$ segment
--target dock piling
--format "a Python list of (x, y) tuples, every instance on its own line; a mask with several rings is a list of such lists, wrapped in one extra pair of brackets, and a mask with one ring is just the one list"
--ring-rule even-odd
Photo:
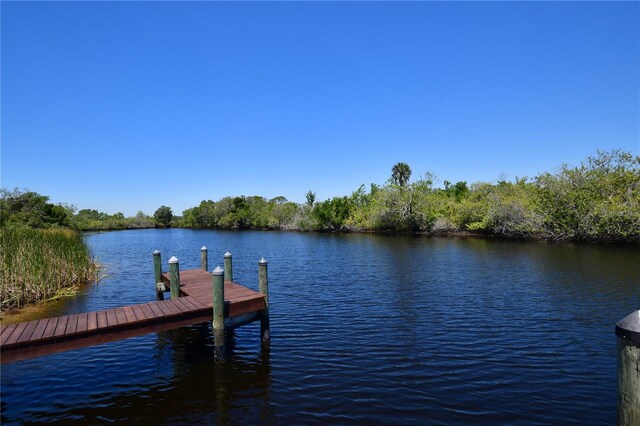
[(180, 297), (180, 284), (179, 263), (179, 259), (174, 256), (172, 256), (169, 261), (170, 271), (170, 281), (171, 299), (176, 299)]
[(205, 271), (209, 270), (208, 269), (208, 250), (206, 246), (203, 246), (201, 249), (201, 269)]
[(156, 300), (164, 300), (164, 296), (163, 292), (159, 286), (159, 283), (162, 283), (162, 276), (161, 257), (161, 253), (158, 249), (153, 252), (154, 270), (154, 276), (155, 280)]
[(640, 365), (640, 310), (636, 310), (616, 324), (618, 371), (618, 425), (623, 426), (640, 424), (640, 369), (638, 368)]
[(265, 295), (265, 308), (260, 317), (261, 321), (261, 338), (263, 343), (268, 343), (270, 340), (269, 311), (268, 288), (268, 283), (267, 262), (263, 256), (258, 263), (259, 267), (259, 292)]
[(213, 321), (215, 357), (219, 360), (223, 360), (226, 358), (225, 337), (225, 326), (224, 303), (224, 277), (225, 271), (218, 266), (213, 270), (212, 275), (213, 297)]
[(224, 255), (224, 281), (227, 282), (233, 282), (232, 258), (232, 255), (228, 250)]

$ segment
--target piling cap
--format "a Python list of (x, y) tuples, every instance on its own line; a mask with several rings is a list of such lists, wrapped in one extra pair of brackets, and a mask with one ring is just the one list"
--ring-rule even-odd
[(267, 265), (267, 260), (263, 257), (259, 260), (258, 264), (259, 262), (259, 265)]
[(224, 270), (219, 266), (218, 266), (212, 271), (212, 275), (216, 275), (217, 276), (222, 275), (224, 274)]
[(178, 263), (179, 261), (179, 259), (177, 257), (173, 256), (169, 259), (168, 263), (171, 264)]
[(232, 255), (228, 250), (224, 255), (225, 258), (229, 258), (233, 256)]
[(156, 249), (153, 253), (154, 256), (162, 254), (161, 253), (160, 251)]
[(203, 245), (201, 248), (201, 251), (207, 251), (207, 247)]
[(636, 311), (628, 315), (628, 316), (616, 323), (616, 335), (626, 340), (631, 341), (637, 344), (640, 344), (640, 310), (636, 310)]

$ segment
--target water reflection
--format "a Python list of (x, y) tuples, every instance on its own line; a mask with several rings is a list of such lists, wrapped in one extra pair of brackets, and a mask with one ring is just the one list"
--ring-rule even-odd
[[(71, 395), (55, 401), (55, 413), (48, 412), (47, 408), (32, 405), (23, 418), (11, 417), (13, 398), (3, 393), (2, 404), (2, 424), (11, 424), (15, 422), (63, 421), (67, 423), (125, 422), (131, 424), (178, 424), (205, 423), (228, 424), (236, 422), (240, 418), (254, 423), (267, 424), (275, 423), (275, 415), (271, 407), (271, 350), (269, 345), (261, 345), (258, 340), (249, 351), (246, 346), (238, 350), (236, 333), (230, 333), (227, 337), (231, 352), (228, 362), (214, 362), (214, 352), (210, 325), (205, 323), (167, 331), (153, 335), (153, 351), (144, 350), (147, 345), (139, 344), (139, 356), (130, 357), (130, 361), (147, 364), (139, 380), (115, 381), (110, 388), (93, 391), (81, 398), (69, 389)], [(102, 363), (105, 370), (115, 369), (116, 358), (106, 359), (97, 358), (90, 362)], [(75, 366), (60, 363), (60, 375)], [(10, 377), (10, 386), (19, 385), (20, 378)], [(78, 403), (84, 398), (88, 403)], [(135, 345), (129, 349), (136, 351)], [(87, 369), (83, 374), (91, 374)]]

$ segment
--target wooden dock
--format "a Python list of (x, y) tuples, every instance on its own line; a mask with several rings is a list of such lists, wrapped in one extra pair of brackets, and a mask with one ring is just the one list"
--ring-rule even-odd
[[(213, 320), (213, 297), (212, 274), (202, 269), (182, 271), (179, 276), (180, 288), (180, 297), (169, 300), (159, 300), (141, 304), (119, 307), (111, 309), (36, 320), (0, 326), (0, 362), (5, 363), (108, 342)], [(268, 301), (264, 294), (249, 289), (231, 281), (225, 281), (224, 286), (224, 321), (228, 329), (260, 319), (267, 313)], [(170, 273), (163, 273), (162, 280), (169, 288), (170, 284)]]

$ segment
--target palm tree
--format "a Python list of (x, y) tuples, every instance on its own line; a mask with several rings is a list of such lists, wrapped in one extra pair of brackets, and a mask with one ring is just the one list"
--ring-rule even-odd
[(391, 178), (394, 183), (402, 187), (404, 187), (408, 182), (410, 178), (411, 174), (411, 170), (408, 164), (400, 162), (393, 166), (392, 170), (392, 174)]

